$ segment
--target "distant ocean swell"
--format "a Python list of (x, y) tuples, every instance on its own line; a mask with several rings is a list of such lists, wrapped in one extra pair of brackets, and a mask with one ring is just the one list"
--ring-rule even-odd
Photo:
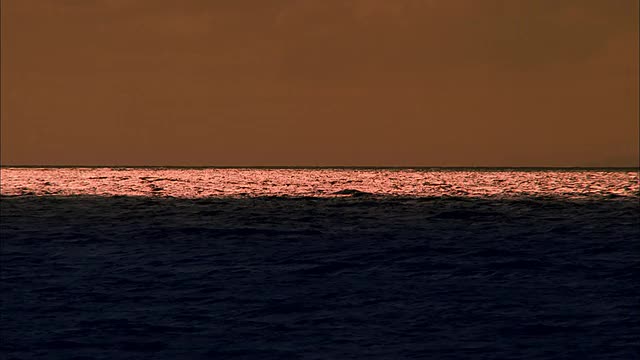
[(372, 195), (397, 196), (515, 197), (519, 196), (590, 197), (637, 197), (639, 193), (638, 171), (626, 170), (578, 170), (566, 171), (550, 170), (540, 171), (484, 170), (356, 169), (167, 169), (141, 168), (124, 169), (114, 168), (2, 168), (1, 194), (6, 196), (31, 195), (167, 196), (185, 198), (243, 196), (302, 196), (323, 197)]

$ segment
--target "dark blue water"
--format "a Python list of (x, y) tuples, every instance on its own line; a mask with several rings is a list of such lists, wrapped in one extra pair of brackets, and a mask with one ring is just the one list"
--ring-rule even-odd
[(26, 197), (1, 198), (1, 353), (5, 359), (412, 359), (542, 359), (557, 358), (640, 359), (640, 224), (638, 199), (563, 200), (550, 198), (495, 199), (358, 197), (354, 198), (298, 198), (188, 199), (116, 197)]

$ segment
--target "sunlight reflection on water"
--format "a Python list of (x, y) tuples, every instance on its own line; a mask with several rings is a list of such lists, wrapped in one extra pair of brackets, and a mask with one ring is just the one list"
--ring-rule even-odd
[(493, 197), (545, 196), (579, 198), (586, 197), (637, 197), (639, 193), (638, 173), (631, 171), (603, 171), (581, 170), (563, 171), (451, 170), (377, 169), (221, 169), (98, 168), (2, 168), (1, 194), (7, 196), (31, 195), (42, 196), (46, 195), (155, 196), (186, 198), (256, 196), (293, 196), (330, 197), (368, 195), (425, 197), (432, 196)]

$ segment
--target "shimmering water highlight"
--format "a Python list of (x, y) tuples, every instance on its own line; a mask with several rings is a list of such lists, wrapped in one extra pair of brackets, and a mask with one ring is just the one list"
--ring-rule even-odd
[(546, 196), (577, 198), (605, 196), (632, 197), (638, 196), (639, 186), (637, 171), (595, 171), (585, 170), (563, 171), (523, 171), (503, 170), (484, 171), (389, 169), (168, 169), (132, 168), (2, 168), (1, 195), (37, 195), (162, 196), (184, 198), (249, 196), (297, 196), (328, 197), (371, 194), (371, 195), (424, 197), (431, 196), (498, 197)]

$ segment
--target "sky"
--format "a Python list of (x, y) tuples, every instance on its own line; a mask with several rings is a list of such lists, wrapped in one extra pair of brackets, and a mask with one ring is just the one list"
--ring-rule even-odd
[(638, 0), (214, 0), (2, 0), (1, 159), (3, 165), (359, 166), (639, 166)]

